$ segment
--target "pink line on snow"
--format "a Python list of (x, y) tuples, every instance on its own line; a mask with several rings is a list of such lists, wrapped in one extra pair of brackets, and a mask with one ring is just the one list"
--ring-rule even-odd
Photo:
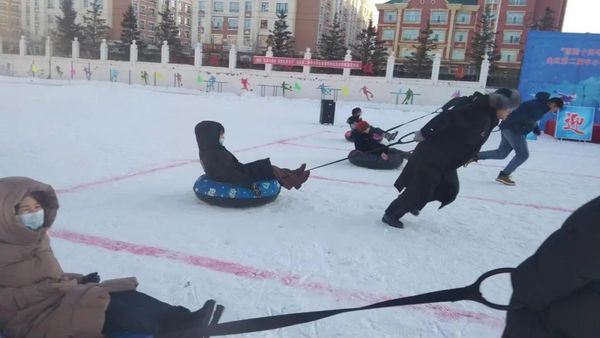
[(353, 149), (349, 149), (332, 147), (323, 146), (311, 145), (300, 144), (286, 141), (282, 142), (280, 142), (280, 144), (305, 148), (319, 149), (332, 150), (337, 150), (349, 152)]
[[(538, 209), (572, 213), (575, 210), (566, 208), (551, 206), (547, 206), (529, 203), (525, 203), (511, 202), (504, 200), (500, 200), (489, 198), (475, 196), (471, 196), (459, 195), (459, 199), (460, 198), (483, 201), (503, 205), (517, 206)], [(347, 180), (330, 178), (321, 176), (311, 175), (310, 178), (314, 179), (351, 184), (360, 185), (364, 185), (387, 188), (393, 188), (392, 185), (387, 185), (363, 181)]]
[[(398, 295), (391, 297), (378, 295), (362, 291), (338, 288), (323, 282), (305, 282), (301, 276), (276, 272), (207, 257), (191, 255), (171, 250), (125, 242), (102, 237), (61, 230), (51, 231), (51, 236), (74, 243), (101, 248), (117, 252), (124, 252), (140, 256), (145, 256), (166, 259), (193, 266), (250, 279), (275, 281), (283, 285), (315, 293), (334, 296), (338, 299), (347, 299), (369, 303), (379, 302), (402, 296)], [(442, 319), (458, 320), (467, 319), (492, 327), (499, 328), (503, 326), (503, 320), (483, 313), (468, 311), (456, 310), (444, 305), (433, 304), (412, 307), (414, 308), (427, 311)]]
[[(197, 160), (188, 160), (184, 161), (179, 161), (174, 163), (159, 165), (153, 168), (123, 175), (111, 177), (92, 182), (85, 183), (57, 190), (58, 193), (68, 193), (77, 192), (82, 190), (120, 181), (123, 180), (136, 177), (143, 176), (157, 172), (180, 167), (197, 162)], [(237, 153), (258, 149), (279, 144), (284, 144), (284, 142), (301, 139), (325, 133), (331, 133), (331, 131), (321, 131), (285, 139), (278, 140), (268, 143), (233, 151)]]

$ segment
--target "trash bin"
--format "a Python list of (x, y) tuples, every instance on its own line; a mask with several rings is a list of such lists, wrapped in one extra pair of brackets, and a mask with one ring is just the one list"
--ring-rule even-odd
[(319, 118), (320, 125), (321, 124), (334, 124), (335, 112), (335, 108), (336, 104), (334, 100), (329, 99), (323, 100), (321, 100), (320, 120)]

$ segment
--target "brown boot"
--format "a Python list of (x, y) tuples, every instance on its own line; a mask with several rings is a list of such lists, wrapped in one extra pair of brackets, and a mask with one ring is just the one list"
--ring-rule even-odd
[(293, 173), (297, 175), (301, 174), (305, 171), (306, 167), (306, 164), (303, 163), (300, 167), (294, 170), (293, 169)]
[(294, 174), (288, 169), (282, 169), (275, 166), (272, 166), (273, 172), (274, 175), (277, 180), (285, 189), (290, 190), (294, 187), (295, 180), (293, 180)]
[(310, 175), (310, 171), (304, 171), (297, 175), (297, 184), (294, 185), (295, 190), (296, 189), (300, 189), (301, 188), (303, 183), (305, 183), (308, 179)]

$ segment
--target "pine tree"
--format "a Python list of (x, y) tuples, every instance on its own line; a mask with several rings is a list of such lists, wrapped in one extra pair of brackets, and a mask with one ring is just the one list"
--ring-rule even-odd
[(430, 52), (436, 49), (435, 41), (432, 37), (433, 32), (431, 29), (430, 22), (428, 22), (426, 28), (420, 31), (418, 39), (419, 44), (412, 46), (417, 50), (408, 57), (407, 68), (408, 72), (418, 78), (425, 77), (431, 74), (433, 59)]
[(359, 58), (363, 65), (372, 64), (375, 71), (380, 71), (385, 69), (388, 54), (386, 49), (382, 47), (383, 41), (377, 39), (377, 31), (373, 25), (373, 21), (369, 20), (368, 27), (362, 30), (357, 36), (358, 43), (351, 46), (354, 50), (353, 54)]
[(319, 43), (318, 50), (320, 57), (326, 60), (343, 60), (347, 50), (347, 46), (345, 45), (346, 35), (345, 29), (341, 25), (336, 13), (332, 24), (327, 31), (323, 34)]
[(127, 53), (131, 44), (134, 39), (138, 47), (138, 51), (142, 52), (146, 45), (144, 41), (141, 40), (140, 34), (141, 34), (137, 24), (137, 18), (134, 9), (133, 5), (130, 4), (126, 12), (124, 13), (122, 23), (121, 21), (122, 30), (120, 39), (122, 43), (121, 46), (121, 53)]
[(73, 0), (62, 0), (60, 6), (62, 12), (62, 16), (56, 16), (56, 23), (57, 29), (52, 32), (56, 53), (60, 55), (70, 55), (72, 43), (75, 37), (81, 38), (82, 26), (76, 22), (77, 13), (73, 8)]
[(546, 7), (544, 15), (539, 18), (538, 19), (532, 26), (532, 30), (547, 31), (556, 31), (557, 29), (556, 25), (555, 24), (555, 17), (554, 19), (555, 12), (550, 7)]
[(469, 57), (473, 65), (477, 70), (479, 72), (481, 68), (481, 64), (486, 54), (488, 55), (488, 59), (490, 62), (490, 74), (495, 67), (495, 63), (500, 60), (500, 56), (496, 42), (495, 42), (497, 33), (494, 30), (493, 21), (494, 17), (491, 6), (487, 4), (484, 12), (478, 23), (477, 32), (474, 37), (472, 45), (470, 50)]
[(88, 51), (92, 53), (92, 56), (97, 58), (99, 55), (100, 44), (102, 40), (106, 38), (107, 32), (109, 28), (106, 24), (106, 20), (102, 16), (102, 0), (93, 0), (90, 5), (90, 9), (87, 10), (87, 14), (84, 18), (84, 39), (83, 44)]
[(175, 22), (174, 14), (170, 11), (169, 2), (167, 1), (162, 12), (159, 12), (160, 22), (157, 28), (156, 34), (160, 45), (162, 45), (163, 41), (167, 41), (169, 47), (170, 53), (170, 58), (176, 58), (182, 55), (182, 46), (181, 41), (179, 37), (179, 29)]
[(277, 57), (286, 57), (293, 56), (294, 48), (294, 44), (292, 34), (293, 33), (288, 30), (289, 26), (286, 20), (287, 14), (283, 11), (277, 14), (278, 19), (275, 23), (274, 30), (270, 31), (270, 34), (267, 41), (268, 45), (272, 47), (273, 54)]

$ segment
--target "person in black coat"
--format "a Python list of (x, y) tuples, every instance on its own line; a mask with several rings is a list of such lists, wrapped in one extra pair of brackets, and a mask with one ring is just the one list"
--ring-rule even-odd
[(515, 156), (499, 174), (496, 180), (501, 183), (512, 186), (516, 184), (509, 176), (530, 157), (527, 144), (526, 135), (532, 132), (539, 136), (541, 132), (537, 122), (548, 112), (558, 112), (563, 106), (563, 100), (559, 98), (554, 98), (550, 99), (550, 94), (546, 92), (538, 92), (535, 99), (523, 103), (514, 111), (510, 115), (507, 119), (500, 124), (502, 138), (498, 149), (479, 153), (472, 161), (491, 159), (505, 159), (514, 148)]
[(442, 112), (431, 120), (419, 131), (415, 132), (415, 141), (419, 142), (398, 179), (394, 185), (400, 193), (397, 199), (392, 202), (386, 210), (382, 221), (390, 226), (402, 228), (404, 224), (399, 220), (408, 212), (417, 215), (428, 202), (436, 200), (442, 203), (441, 208), (451, 203), (457, 196), (459, 189), (459, 182), (456, 170), (476, 155), (489, 136), (493, 128), (498, 125), (499, 119), (505, 119), (513, 108), (518, 105), (520, 98), (519, 93), (510, 89), (503, 88), (490, 95), (483, 95), (476, 99), (473, 103)]
[(441, 107), (441, 111), (451, 110), (458, 107), (467, 105), (472, 103), (478, 98), (484, 95), (476, 90), (471, 96), (462, 96), (454, 97)]
[(304, 164), (299, 168), (293, 171), (286, 169), (282, 169), (272, 165), (269, 159), (264, 159), (245, 164), (240, 163), (235, 156), (223, 146), (225, 129), (220, 123), (212, 121), (202, 121), (196, 125), (195, 130), (196, 138), (199, 150), (199, 155), (201, 164), (208, 178), (215, 181), (235, 184), (253, 190), (256, 194), (260, 194), (260, 191), (256, 185), (256, 181), (277, 179), (282, 186), (289, 190), (293, 187), (299, 189), (308, 178), (310, 174), (310, 171), (305, 171), (306, 165)]
[(365, 121), (361, 121), (356, 124), (354, 129), (352, 133), (352, 139), (354, 140), (355, 148), (356, 150), (367, 153), (379, 156), (384, 160), (388, 160), (388, 148), (383, 145), (378, 141), (373, 138), (372, 134), (371, 126)]
[(600, 197), (597, 197), (574, 212), (565, 222), (562, 227), (551, 235), (539, 248), (535, 253), (516, 268), (512, 275), (513, 293), (502, 338), (600, 338)]

